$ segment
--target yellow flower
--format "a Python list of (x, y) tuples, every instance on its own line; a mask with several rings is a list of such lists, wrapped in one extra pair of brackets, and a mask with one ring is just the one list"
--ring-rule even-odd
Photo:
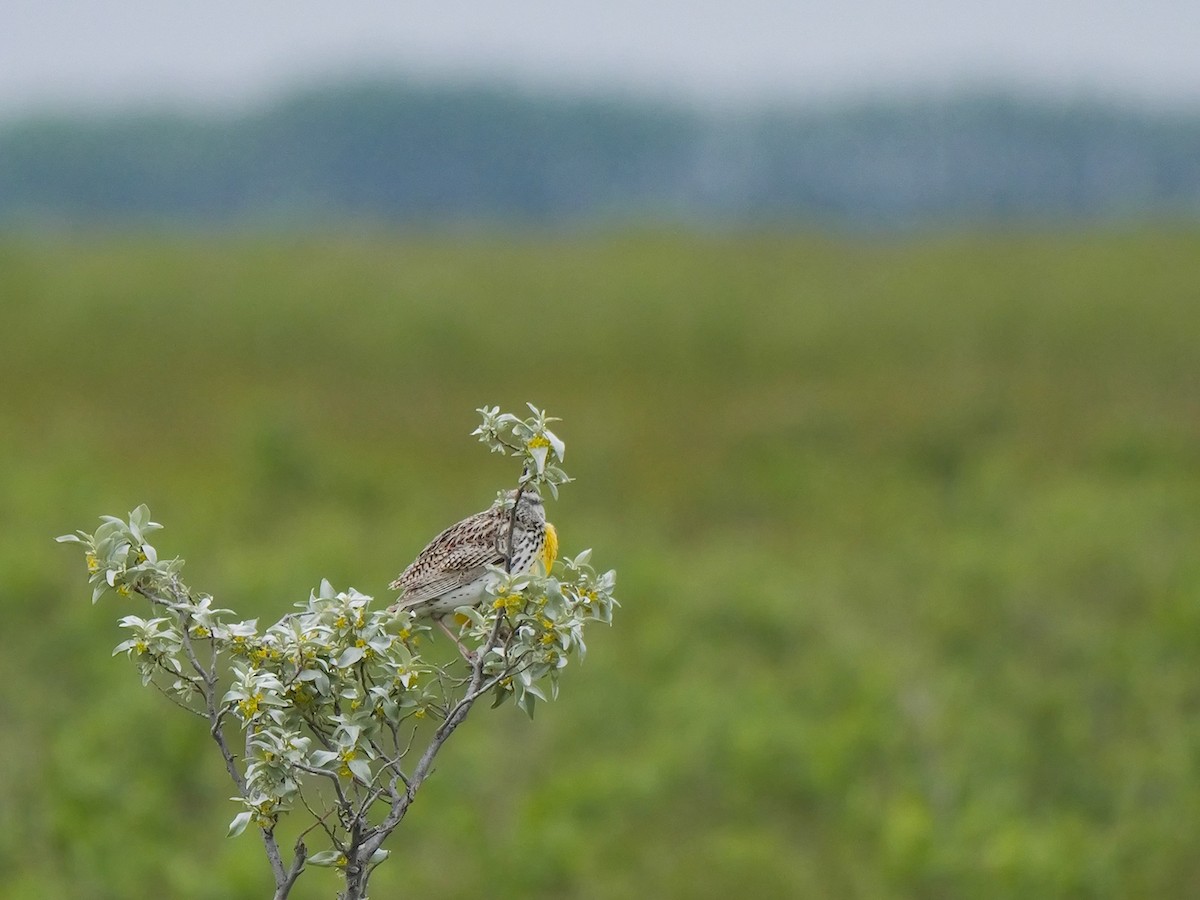
[(130, 589), (126, 584), (121, 584), (116, 587), (117, 592), (121, 595), (126, 596), (130, 596)]
[(238, 702), (238, 706), (239, 710), (245, 718), (250, 718), (257, 714), (263, 696), (261, 693), (257, 693)]
[(94, 573), (100, 570), (99, 563), (95, 553), (86, 553), (86, 562), (89, 573)]
[(545, 447), (551, 447), (549, 440), (545, 437), (541, 435), (536, 435), (526, 443), (529, 450)]
[(424, 707), (418, 707), (413, 714), (417, 718), (426, 718), (426, 711)]
[(503, 609), (511, 613), (520, 610), (524, 604), (524, 597), (520, 594), (508, 594), (502, 590), (496, 601), (493, 604), (493, 608), (498, 610)]

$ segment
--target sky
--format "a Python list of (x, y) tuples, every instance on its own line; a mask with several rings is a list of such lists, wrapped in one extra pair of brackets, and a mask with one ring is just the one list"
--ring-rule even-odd
[(253, 103), (296, 85), (362, 73), (512, 80), (535, 88), (632, 92), (726, 105), (764, 98), (835, 99), (839, 96), (1001, 86), (1060, 95), (1098, 96), (1200, 109), (1200, 0), (922, 0), (844, 0), (815, 4), (782, 0), (616, 0), (446, 0), (436, 3), (395, 0), (204, 0), (3, 0), (0, 4), (0, 114), (13, 115), (49, 104), (87, 109), (182, 101), (220, 107)]

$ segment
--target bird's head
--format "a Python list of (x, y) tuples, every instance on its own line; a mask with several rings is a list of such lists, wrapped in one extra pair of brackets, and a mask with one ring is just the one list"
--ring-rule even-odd
[(516, 513), (516, 520), (523, 527), (541, 527), (545, 522), (545, 513), (543, 501), (537, 489), (532, 486), (526, 486), (522, 489), (509, 490), (506, 495), (507, 499), (510, 504), (518, 497)]

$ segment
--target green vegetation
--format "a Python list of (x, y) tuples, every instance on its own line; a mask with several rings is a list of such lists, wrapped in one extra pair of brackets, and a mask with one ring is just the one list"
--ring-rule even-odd
[[(435, 531), (488, 502), (510, 469), (466, 438), (483, 403), (518, 409), (528, 398), (562, 416), (576, 484), (548, 509), (568, 555), (593, 544), (622, 575), (617, 625), (590, 632), (588, 660), (532, 725), (515, 709), (481, 710), (445, 750), (371, 887), (385, 896), (622, 897), (638, 896), (1065, 897), (1190, 896), (1200, 888), (1200, 720), (1200, 360), (1196, 342), (1200, 233), (998, 236), (877, 243), (779, 237), (587, 236), (510, 238), (8, 238), (0, 242), (0, 601), (6, 621), (0, 667), (0, 896), (258, 898), (269, 890), (258, 844), (224, 836), (236, 808), (200, 721), (180, 715), (108, 654), (122, 636), (114, 620), (143, 607), (111, 596), (90, 608), (83, 565), (52, 537), (145, 501), (169, 527), (158, 550), (188, 557), (188, 582), (270, 622), (323, 578), (376, 595)], [(301, 880), (296, 897), (331, 897), (335, 877), (319, 870)]]

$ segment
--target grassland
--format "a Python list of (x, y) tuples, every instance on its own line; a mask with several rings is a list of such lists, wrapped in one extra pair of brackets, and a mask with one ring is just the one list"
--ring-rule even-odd
[[(50, 538), (145, 501), (166, 527), (159, 549), (188, 557), (189, 582), (246, 613), (276, 616), (323, 577), (375, 594), (435, 530), (484, 503), (512, 473), (467, 438), (477, 405), (533, 400), (563, 417), (570, 469), (580, 478), (551, 510), (569, 552), (588, 546), (619, 571), (623, 607), (612, 630), (592, 632), (590, 656), (532, 725), (512, 710), (481, 711), (450, 745), (373, 886), (376, 896), (539, 898), (696, 897), (1184, 897), (1200, 891), (1200, 232), (1162, 230), (1120, 234), (972, 236), (882, 243), (764, 235), (729, 238), (652, 234), (507, 238), (154, 236), (0, 239), (0, 612), (0, 898), (261, 898), (269, 879), (253, 839), (225, 840), (230, 791), (201, 727), (140, 686), (127, 664), (109, 657), (122, 604), (88, 605), (81, 563)], [(299, 898), (332, 897), (332, 875), (307, 874)]]

